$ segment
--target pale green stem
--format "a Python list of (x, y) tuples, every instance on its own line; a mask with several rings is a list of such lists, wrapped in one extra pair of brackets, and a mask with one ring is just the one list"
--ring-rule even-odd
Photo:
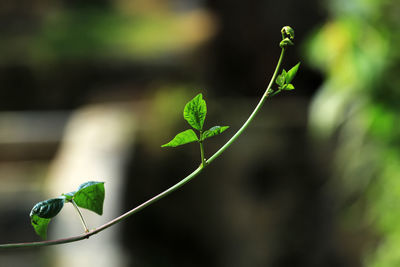
[(213, 155), (206, 161), (206, 164), (209, 164), (218, 157), (237, 139), (243, 132), (248, 126), (257, 114), (261, 108), (268, 97), (270, 96), (271, 92), (271, 88), (275, 80), (280, 68), (285, 52), (285, 48), (282, 48), (282, 50), (276, 67), (267, 89), (254, 110), (247, 120), (237, 132), (232, 136), (230, 140), (229, 140)]
[(203, 140), (201, 140), (202, 132), (201, 130), (200, 133), (200, 141), (199, 141), (201, 156), (201, 166), (204, 167), (206, 166), (205, 156), (204, 149)]
[(89, 230), (86, 223), (82, 213), (81, 212), (79, 208), (73, 199), (71, 199), (71, 203), (72, 203), (79, 216), (81, 222), (84, 228), (86, 234), (87, 232), (88, 234)]
[(243, 132), (254, 118), (261, 108), (265, 101), (271, 94), (271, 88), (280, 68), (285, 51), (283, 47), (276, 68), (269, 84), (266, 90), (258, 104), (243, 126), (234, 134), (232, 138), (207, 160), (204, 159), (204, 149), (202, 149), (202, 143), (200, 143), (202, 154), (202, 163), (199, 167), (186, 177), (176, 184), (150, 199), (109, 222), (93, 230), (87, 232), (81, 235), (76, 236), (63, 239), (36, 242), (20, 243), (4, 244), (0, 245), (0, 249), (12, 248), (35, 247), (62, 244), (74, 242), (88, 238), (93, 235), (98, 233), (136, 213), (178, 189), (190, 181), (195, 177), (210, 163), (220, 156)]
[(201, 156), (201, 166), (204, 167), (206, 166), (206, 162), (205, 158), (204, 147), (202, 140), (200, 143), (199, 141), (200, 146)]

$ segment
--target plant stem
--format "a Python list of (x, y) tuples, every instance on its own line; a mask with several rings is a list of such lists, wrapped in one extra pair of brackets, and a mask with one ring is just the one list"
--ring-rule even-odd
[(200, 141), (199, 144), (200, 144), (201, 160), (201, 166), (204, 167), (206, 166), (206, 162), (204, 154), (204, 146), (202, 141)]
[(285, 52), (285, 48), (282, 48), (280, 56), (276, 67), (267, 89), (254, 110), (247, 120), (237, 132), (232, 136), (230, 140), (229, 140), (213, 155), (205, 162), (209, 164), (217, 158), (236, 140), (243, 132), (248, 126), (257, 114), (262, 107), (267, 98), (271, 95), (271, 88), (275, 80), (280, 68)]
[[(285, 47), (283, 47), (274, 73), (266, 90), (256, 107), (247, 120), (237, 132), (219, 150), (206, 161), (204, 157), (204, 150), (202, 142), (200, 142), (202, 164), (194, 171), (179, 182), (143, 203), (118, 217), (99, 227), (93, 230), (89, 231), (88, 230), (82, 216), (81, 217), (82, 222), (85, 226), (86, 233), (77, 236), (61, 239), (45, 241), (23, 243), (1, 244), (0, 249), (15, 248), (37, 247), (69, 243), (85, 239), (104, 230), (138, 212), (180, 188), (202, 172), (205, 167), (206, 166), (217, 158), (240, 136), (254, 118), (261, 108), (266, 100), (271, 94), (271, 88), (279, 70), (285, 53)], [(79, 214), (81, 214), (78, 209)]]
[(201, 156), (201, 166), (204, 168), (206, 165), (205, 156), (204, 149), (203, 140), (201, 139), (202, 135), (202, 131), (200, 131), (200, 141), (199, 141)]
[(73, 199), (71, 199), (71, 203), (72, 203), (79, 216), (81, 222), (84, 228), (86, 234), (87, 232), (88, 234), (89, 230), (85, 221), (83, 215), (80, 210), (79, 208)]

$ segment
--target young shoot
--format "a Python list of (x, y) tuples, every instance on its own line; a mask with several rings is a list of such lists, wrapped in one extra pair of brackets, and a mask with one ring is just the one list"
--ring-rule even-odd
[[(264, 103), (268, 98), (277, 94), (283, 91), (290, 91), (295, 88), (292, 82), (299, 68), (300, 63), (297, 64), (288, 71), (284, 70), (278, 75), (286, 49), (290, 46), (294, 45), (294, 31), (290, 26), (286, 26), (281, 29), (282, 40), (279, 44), (281, 48), (281, 53), (274, 72), (265, 92), (262, 96), (255, 108), (248, 118), (230, 139), (216, 152), (209, 159), (205, 159), (203, 143), (206, 139), (220, 134), (227, 130), (230, 126), (214, 126), (206, 130), (203, 129), (207, 111), (206, 103), (201, 93), (197, 95), (184, 106), (183, 117), (187, 121), (191, 128), (179, 133), (169, 142), (161, 146), (164, 147), (175, 147), (194, 142), (198, 142), (200, 147), (201, 162), (199, 167), (176, 184), (116, 218), (90, 231), (78, 207), (88, 209), (102, 216), (105, 191), (103, 182), (88, 182), (83, 184), (75, 191), (50, 199), (37, 203), (32, 209), (30, 215), (32, 227), (41, 238), (46, 239), (48, 225), (53, 217), (59, 213), (66, 203), (70, 203), (75, 207), (84, 229), (84, 233), (80, 235), (61, 239), (45, 241), (5, 244), (0, 244), (0, 249), (5, 249), (29, 247), (36, 247), (54, 245), (69, 243), (86, 239), (124, 220), (165, 197), (183, 186), (201, 173), (204, 168), (217, 158), (234, 143), (250, 124), (261, 109)], [(275, 92), (272, 88), (275, 82), (278, 86)]]

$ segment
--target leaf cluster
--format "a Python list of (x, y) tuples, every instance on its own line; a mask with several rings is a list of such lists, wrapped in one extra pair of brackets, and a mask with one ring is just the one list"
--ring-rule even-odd
[(103, 213), (103, 206), (105, 195), (104, 182), (98, 182), (90, 181), (80, 185), (76, 191), (63, 194), (59, 197), (42, 201), (34, 205), (30, 213), (31, 223), (35, 231), (41, 238), (46, 239), (47, 235), (47, 228), (52, 218), (56, 216), (61, 211), (64, 206), (64, 203), (69, 203), (73, 201), (78, 206), (92, 211), (100, 215)]
[[(179, 133), (169, 142), (160, 147), (175, 147), (189, 143), (194, 142), (200, 142), (200, 143), (209, 138), (220, 134), (229, 128), (229, 126), (214, 126), (207, 130), (203, 131), (203, 128), (206, 117), (207, 111), (207, 106), (205, 101), (201, 93), (200, 93), (187, 103), (184, 108), (183, 115), (184, 118), (192, 128)], [(199, 132), (198, 136), (193, 129), (195, 129)]]
[(288, 71), (287, 72), (284, 68), (282, 71), (280, 75), (278, 75), (275, 81), (278, 86), (279, 86), (278, 89), (277, 93), (283, 90), (291, 90), (295, 89), (294, 85), (291, 83), (293, 80), (299, 68), (300, 64), (300, 62), (297, 64)]

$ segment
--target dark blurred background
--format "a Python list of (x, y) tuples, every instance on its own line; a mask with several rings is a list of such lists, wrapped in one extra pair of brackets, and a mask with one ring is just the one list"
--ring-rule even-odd
[[(301, 60), (301, 68), (294, 82), (296, 90), (282, 93), (268, 101), (254, 122), (240, 139), (197, 178), (178, 191), (118, 225), (85, 241), (54, 247), (0, 252), (0, 266), (230, 266), (306, 267), (317, 266), (400, 266), (400, 123), (396, 122), (400, 113), (400, 53), (397, 48), (400, 40), (400, 6), (389, 0), (263, 1), (140, 0), (57, 0), (17, 0), (0, 2), (0, 243), (39, 241), (30, 224), (29, 211), (36, 202), (74, 190), (80, 184), (89, 180), (106, 181), (105, 215), (101, 217), (85, 212), (92, 229), (132, 208), (179, 181), (199, 165), (199, 148), (193, 144), (173, 149), (161, 149), (176, 133), (189, 128), (181, 116), (184, 104), (201, 91), (208, 104), (206, 126), (231, 125), (228, 131), (206, 143), (206, 157), (211, 155), (243, 124), (267, 86), (279, 56), (280, 29), (287, 24), (295, 28), (295, 46), (288, 50), (283, 66), (287, 70)], [(66, 207), (49, 225), (49, 239), (81, 234), (80, 224), (70, 207)]]

